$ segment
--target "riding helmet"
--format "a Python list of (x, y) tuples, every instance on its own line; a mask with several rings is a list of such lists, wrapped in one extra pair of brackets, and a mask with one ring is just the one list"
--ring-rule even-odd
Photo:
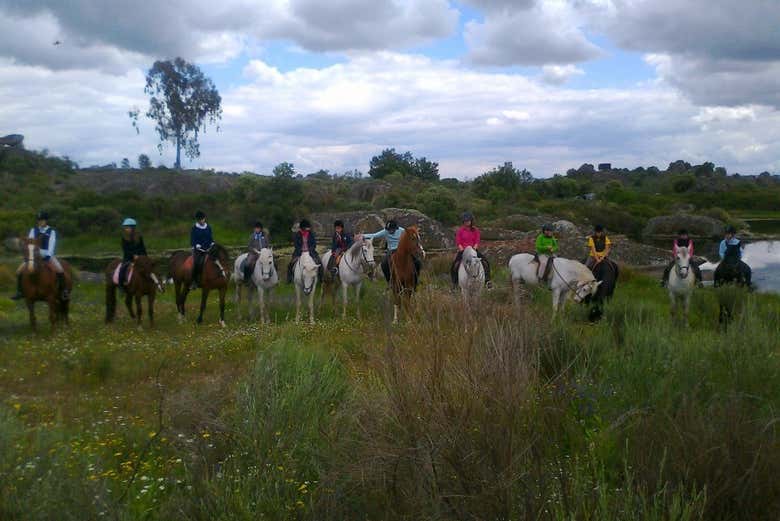
[(470, 212), (464, 212), (462, 215), (462, 222), (469, 221), (473, 221), (474, 219), (474, 217), (472, 213)]
[(263, 227), (262, 222), (258, 220), (259, 221), (255, 221), (254, 226), (255, 228), (259, 228), (262, 229)]
[(552, 231), (554, 230), (553, 225), (549, 223), (545, 223), (542, 228), (542, 231)]
[(344, 227), (344, 225), (343, 221), (339, 219), (334, 221), (334, 228), (337, 227)]
[(735, 234), (736, 232), (736, 230), (734, 226), (730, 225), (728, 227), (727, 225), (725, 232), (731, 234)]
[(47, 220), (49, 219), (49, 215), (48, 212), (44, 211), (39, 211), (36, 216), (36, 219), (39, 220)]
[(195, 220), (199, 221), (205, 218), (206, 216), (206, 215), (203, 211), (199, 210), (195, 213)]
[(604, 226), (600, 224), (596, 224), (594, 227), (594, 231), (597, 232), (603, 232), (604, 230)]
[(393, 219), (389, 219), (391, 220), (388, 220), (385, 227), (387, 231), (391, 232), (391, 233), (395, 232), (398, 228), (398, 223)]
[(122, 225), (124, 227), (133, 227), (137, 226), (137, 223), (135, 219), (131, 218), (128, 217), (123, 220)]
[(302, 229), (312, 228), (311, 227), (311, 223), (306, 219), (302, 219), (299, 224), (299, 228)]

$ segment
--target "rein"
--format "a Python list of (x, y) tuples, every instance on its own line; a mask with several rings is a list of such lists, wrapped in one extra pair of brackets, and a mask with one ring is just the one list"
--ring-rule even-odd
[[(574, 292), (575, 294), (579, 288), (576, 286), (572, 286), (570, 282), (563, 277), (557, 269), (555, 262), (555, 258), (553, 258), (552, 263), (552, 268), (555, 274), (565, 283), (569, 290)], [(548, 287), (551, 289), (552, 280), (550, 282)]]

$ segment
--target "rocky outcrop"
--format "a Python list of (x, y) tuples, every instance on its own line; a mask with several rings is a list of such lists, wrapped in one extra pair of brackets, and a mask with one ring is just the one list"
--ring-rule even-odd
[(344, 221), (347, 230), (355, 233), (364, 232), (372, 233), (382, 229), (389, 219), (395, 219), (401, 227), (405, 227), (416, 224), (420, 230), (423, 247), (435, 249), (446, 248), (454, 248), (454, 230), (444, 227), (441, 223), (414, 209), (387, 208), (373, 211), (333, 212), (314, 213), (310, 218), (313, 230), (322, 240), (331, 236), (333, 222), (337, 219)]
[(23, 147), (24, 136), (20, 134), (11, 134), (1, 137), (0, 138), (0, 146), (5, 146), (15, 148), (19, 148)]
[(679, 229), (683, 228), (687, 230), (692, 237), (718, 237), (722, 235), (725, 227), (725, 223), (717, 219), (706, 216), (683, 213), (678, 214), (655, 217), (649, 220), (643, 231), (644, 237), (661, 236), (669, 236), (676, 235)]

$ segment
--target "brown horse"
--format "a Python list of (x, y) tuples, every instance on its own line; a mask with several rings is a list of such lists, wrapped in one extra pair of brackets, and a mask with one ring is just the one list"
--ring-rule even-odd
[[(40, 240), (29, 238), (24, 240), (22, 249), (24, 261), (21, 277), (22, 292), (29, 312), (30, 325), (34, 331), (37, 327), (34, 306), (37, 301), (46, 301), (49, 309), (49, 317), (52, 327), (60, 319), (68, 324), (69, 300), (63, 300), (62, 295), (58, 287), (56, 273), (40, 256)], [(68, 263), (60, 261), (65, 273), (64, 274), (65, 288), (69, 293), (72, 289), (72, 279)]]
[[(196, 281), (202, 292), (201, 297), (200, 312), (196, 323), (202, 323), (209, 292), (214, 289), (219, 290), (220, 312), (220, 323), (224, 328), (225, 324), (224, 318), (225, 300), (229, 277), (224, 268), (229, 265), (229, 258), (227, 250), (218, 244), (214, 244), (207, 253), (200, 276), (200, 280)], [(194, 265), (194, 258), (191, 252), (182, 251), (172, 254), (169, 265), (169, 271), (174, 283), (177, 307), (180, 322), (184, 320), (186, 298), (190, 290)]]
[[(139, 329), (142, 323), (142, 297), (147, 295), (148, 303), (148, 311), (150, 326), (154, 323), (154, 302), (157, 290), (163, 293), (164, 289), (154, 271), (154, 262), (146, 255), (136, 257), (132, 264), (132, 267), (128, 269), (128, 273), (132, 273), (130, 281), (124, 285), (125, 297), (125, 303), (131, 318), (136, 318)], [(105, 323), (113, 322), (116, 312), (116, 292), (119, 287), (114, 281), (114, 275), (122, 260), (116, 259), (109, 264), (105, 271), (106, 293), (106, 310)], [(132, 304), (134, 298), (137, 309), (134, 312)]]
[(418, 274), (415, 265), (415, 258), (419, 256), (425, 257), (425, 252), (422, 247), (418, 228), (413, 225), (406, 228), (400, 238), (398, 247), (392, 255), (390, 261), (390, 287), (393, 293), (394, 311), (393, 323), (397, 323), (399, 307), (403, 305), (406, 310), (417, 285)]

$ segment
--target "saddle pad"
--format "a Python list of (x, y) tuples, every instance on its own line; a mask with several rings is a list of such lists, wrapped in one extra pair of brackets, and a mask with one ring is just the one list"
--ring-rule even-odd
[[(119, 279), (119, 275), (121, 268), (121, 262), (116, 268), (113, 273), (112, 281), (116, 285), (120, 285)], [(133, 264), (130, 264), (127, 271), (125, 284), (129, 284), (132, 278), (133, 270)]]

